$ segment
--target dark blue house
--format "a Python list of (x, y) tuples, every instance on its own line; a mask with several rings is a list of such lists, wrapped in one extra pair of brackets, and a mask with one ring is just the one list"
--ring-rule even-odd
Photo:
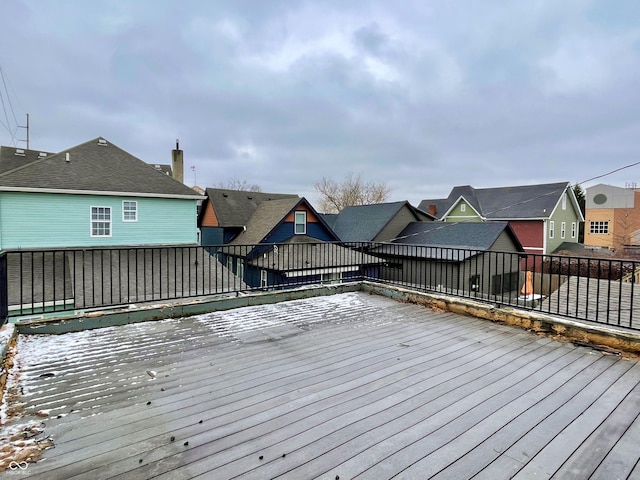
[(290, 197), (285, 198), (265, 200), (257, 204), (255, 209), (240, 232), (231, 238), (220, 251), (227, 266), (251, 287), (270, 288), (312, 283), (336, 283), (375, 274), (371, 269), (377, 269), (381, 263), (380, 259), (366, 254), (354, 248), (347, 248), (340, 245), (338, 237), (305, 198)]

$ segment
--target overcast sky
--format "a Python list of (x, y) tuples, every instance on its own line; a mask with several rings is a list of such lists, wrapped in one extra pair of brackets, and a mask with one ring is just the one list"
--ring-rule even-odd
[[(185, 156), (185, 184), (209, 187), (233, 177), (262, 186), (263, 191), (300, 194), (317, 204), (313, 184), (323, 176), (341, 180), (351, 171), (370, 181), (385, 181), (392, 189), (391, 200), (409, 200), (416, 205), (423, 198), (446, 197), (453, 186), (469, 184), (479, 188), (564, 181), (577, 183), (640, 160), (640, 2), (636, 0), (465, 1), (426, 0), (314, 1), (278, 0), (138, 0), (134, 1), (0, 0), (0, 64), (6, 85), (0, 85), (4, 109), (0, 114), (0, 144), (23, 146), (25, 115), (30, 113), (30, 148), (56, 152), (101, 136), (149, 163), (168, 163), (177, 138)], [(588, 184), (640, 182), (640, 165)]]

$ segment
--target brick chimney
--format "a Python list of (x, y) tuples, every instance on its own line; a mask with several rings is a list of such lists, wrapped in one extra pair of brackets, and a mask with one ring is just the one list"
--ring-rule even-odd
[(435, 216), (437, 212), (437, 208), (435, 204), (429, 204), (428, 207), (428, 213), (433, 216)]
[(179, 147), (179, 141), (177, 138), (176, 143), (176, 148), (172, 152), (172, 177), (178, 181), (184, 184), (184, 168), (183, 151)]

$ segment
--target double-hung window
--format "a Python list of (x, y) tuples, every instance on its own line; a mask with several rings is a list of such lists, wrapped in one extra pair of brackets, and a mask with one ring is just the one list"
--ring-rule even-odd
[(138, 218), (137, 211), (137, 201), (122, 201), (122, 222), (137, 222)]
[(104, 207), (92, 206), (91, 209), (90, 231), (92, 237), (110, 237), (112, 232), (111, 227), (112, 218), (111, 213), (111, 207)]
[(561, 239), (565, 239), (566, 233), (566, 222), (561, 222)]
[(294, 221), (294, 234), (306, 234), (306, 223), (307, 217), (305, 211), (296, 211)]
[(552, 239), (554, 238), (555, 232), (555, 223), (554, 221), (550, 221), (549, 224), (549, 238)]

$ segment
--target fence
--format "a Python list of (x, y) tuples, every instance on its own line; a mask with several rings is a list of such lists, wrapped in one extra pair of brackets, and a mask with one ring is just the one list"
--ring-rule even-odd
[(140, 303), (177, 301), (184, 298), (297, 287), (305, 285), (368, 280), (429, 292), (469, 298), (497, 305), (508, 305), (555, 315), (636, 329), (640, 329), (639, 315), (633, 311), (638, 300), (637, 276), (628, 274), (638, 271), (640, 264), (634, 261), (541, 255), (382, 243), (322, 243), (306, 242), (232, 246), (228, 245), (8, 251), (0, 253), (0, 322), (12, 317), (31, 316), (57, 312), (82, 311)]

